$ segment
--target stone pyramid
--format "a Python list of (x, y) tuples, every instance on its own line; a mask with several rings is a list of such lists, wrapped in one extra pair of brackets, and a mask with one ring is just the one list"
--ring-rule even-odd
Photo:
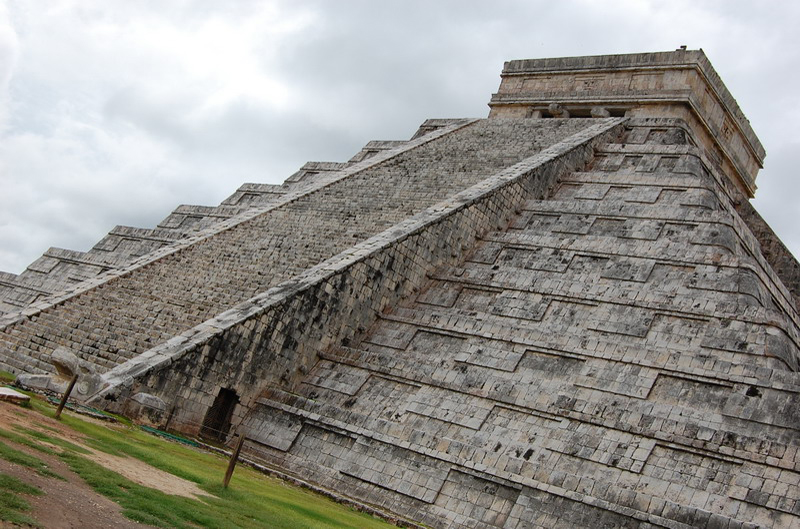
[(52, 365), (53, 355), (78, 357), (81, 399), (158, 426), (230, 442), (235, 434), (246, 436), (245, 451), (264, 465), (411, 522), (436, 527), (800, 527), (800, 316), (800, 266), (749, 204), (765, 152), (734, 100), (701, 50), (507, 62), (488, 119), (430, 120), (407, 142), (371, 142), (347, 164), (309, 163), (280, 186), (245, 185), (217, 208), (181, 206), (154, 230), (116, 228), (89, 253), (52, 249), (21, 275), (0, 277), (0, 366), (30, 385), (58, 390), (62, 382)]

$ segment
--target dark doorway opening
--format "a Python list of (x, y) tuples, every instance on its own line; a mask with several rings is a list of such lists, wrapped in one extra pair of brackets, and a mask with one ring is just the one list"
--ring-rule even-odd
[(239, 400), (238, 396), (234, 390), (224, 388), (220, 388), (219, 392), (213, 404), (209, 409), (204, 419), (200, 434), (204, 438), (224, 442), (226, 438), (231, 425), (231, 420), (234, 409)]

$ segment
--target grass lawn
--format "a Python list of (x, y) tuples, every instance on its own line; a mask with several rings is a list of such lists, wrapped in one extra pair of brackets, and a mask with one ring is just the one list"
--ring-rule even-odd
[[(84, 436), (84, 444), (96, 450), (119, 456), (130, 456), (196, 484), (209, 495), (201, 500), (172, 495), (140, 485), (92, 461), (91, 453), (47, 430), (18, 427), (12, 430), (0, 428), (0, 458), (24, 465), (43, 475), (49, 472), (45, 465), (35, 457), (18, 451), (3, 442), (10, 441), (36, 449), (42, 453), (55, 453), (89, 484), (93, 489), (120, 504), (124, 515), (133, 520), (161, 527), (180, 527), (325, 528), (356, 528), (391, 527), (387, 523), (334, 502), (324, 497), (259, 473), (244, 466), (238, 466), (227, 490), (220, 485), (228, 462), (225, 458), (161, 439), (126, 425), (103, 426), (66, 413), (62, 418), (63, 423)], [(0, 500), (0, 519), (15, 521), (11, 516), (24, 516), (24, 499), (13, 493), (12, 482), (0, 475), (0, 489), (10, 491), (4, 497), (9, 508)], [(54, 407), (35, 397), (26, 413), (53, 416)], [(25, 489), (23, 493), (34, 494), (42, 491)]]
[(30, 506), (26, 500), (19, 496), (23, 494), (28, 495), (42, 495), (42, 490), (27, 484), (12, 476), (0, 473), (0, 520), (2, 520), (21, 525), (25, 524), (32, 525), (37, 525), (35, 521), (24, 513), (30, 510)]

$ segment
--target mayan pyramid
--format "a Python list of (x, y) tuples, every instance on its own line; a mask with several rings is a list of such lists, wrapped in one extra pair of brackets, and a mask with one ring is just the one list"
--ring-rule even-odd
[(227, 441), (244, 434), (249, 458), (378, 509), (433, 527), (800, 527), (800, 266), (749, 203), (765, 152), (736, 102), (701, 51), (507, 61), (487, 119), (431, 119), (408, 141), (371, 141), (347, 163), (309, 162), (280, 186), (245, 184), (218, 207), (180, 206), (154, 229), (117, 227), (87, 253), (52, 248), (20, 275), (0, 274), (0, 366), (31, 386), (58, 390), (64, 383), (53, 368), (53, 355), (79, 357), (78, 398), (162, 428)]

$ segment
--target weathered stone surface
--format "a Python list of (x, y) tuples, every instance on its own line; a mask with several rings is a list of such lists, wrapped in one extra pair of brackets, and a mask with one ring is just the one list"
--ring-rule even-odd
[(75, 354), (64, 348), (58, 348), (51, 354), (51, 362), (55, 368), (57, 373), (60, 377), (70, 379), (79, 372), (79, 359)]
[[(83, 359), (95, 363), (99, 372), (107, 370), (287, 279), (431, 206), (501, 168), (507, 167), (592, 124), (584, 121), (540, 122), (525, 120), (503, 122), (485, 120), (440, 136), (435, 132), (407, 145), (383, 162), (378, 155), (353, 166), (353, 173), (326, 183), (315, 182), (309, 190), (286, 195), (283, 201), (251, 217), (170, 252), (86, 291), (29, 316), (10, 320), (0, 336), (0, 349), (26, 355), (35, 362), (5, 359), (5, 368), (13, 372), (24, 369), (48, 370), (47, 358), (51, 350), (63, 345), (77, 351)], [(44, 339), (33, 343), (30, 338), (40, 335)]]
[[(259, 448), (259, 457), (377, 502), (394, 490), (391, 508), (435, 526), (582, 527), (600, 522), (622, 526), (688, 526), (758, 524), (779, 527), (798, 523), (793, 510), (800, 491), (794, 481), (800, 478), (798, 427), (797, 320), (791, 296), (765, 263), (746, 250), (755, 243), (717, 179), (722, 178), (697, 150), (642, 145), (626, 151), (618, 148), (631, 136), (652, 136), (648, 130), (685, 126), (675, 120), (629, 120), (627, 133), (617, 146), (599, 147), (592, 170), (562, 175), (549, 200), (528, 200), (507, 225), (481, 236), (462, 262), (438, 268), (418, 295), (396, 305), (348, 347), (332, 347), (292, 393), (271, 389), (247, 417), (280, 407), (282, 420), (330, 427), (350, 439), (347, 451), (339, 452), (340, 440), (325, 441), (314, 431), (296, 427), (280, 451)], [(406, 485), (375, 477), (394, 473), (387, 444), (448, 465), (450, 473), (431, 506), (427, 496), (410, 494)], [(607, 152), (640, 156), (636, 171), (604, 166)], [(359, 446), (366, 469), (335, 477), (352, 449)], [(315, 450), (331, 455), (312, 466), (300, 449), (313, 434)], [(775, 483), (787, 471), (777, 498), (773, 485), (749, 476), (771, 474)], [(436, 472), (421, 466), (413, 483), (429, 483)], [(388, 402), (373, 388), (394, 380)], [(715, 200), (694, 201), (699, 191), (711, 191)], [(335, 380), (355, 380), (347, 391), (332, 385)], [(664, 165), (658, 158), (677, 156), (676, 164)], [(642, 239), (639, 223), (654, 223)], [(471, 490), (491, 491), (489, 502)], [(657, 157), (644, 169), (643, 156)], [(697, 157), (701, 163), (681, 162), (684, 157)], [(376, 385), (361, 382), (371, 372)]]
[[(46, 370), (48, 354), (58, 345), (69, 346), (100, 373), (81, 395), (94, 403), (189, 433), (246, 434), (250, 455), (317, 484), (436, 527), (790, 527), (800, 524), (800, 331), (796, 295), (798, 265), (744, 200), (764, 153), (732, 98), (700, 52), (509, 62), (489, 120), (428, 120), (409, 142), (370, 142), (346, 164), (308, 163), (280, 188), (247, 184), (218, 208), (181, 207), (162, 223), (161, 230), (205, 226), (67, 293), (8, 317), (0, 335), (0, 362), (16, 370)], [(117, 237), (153, 241), (159, 233), (118, 228), (102, 245), (117, 249)]]
[(29, 396), (19, 392), (7, 387), (0, 387), (0, 401), (4, 401), (18, 403), (22, 403), (26, 402), (30, 400)]
[(23, 388), (33, 390), (54, 392), (55, 393), (63, 393), (67, 388), (69, 381), (65, 379), (50, 375), (38, 374), (26, 374), (24, 373), (17, 376), (15, 384)]
[(147, 393), (140, 392), (135, 394), (131, 399), (131, 400), (149, 408), (160, 411), (165, 411), (167, 407), (164, 401), (158, 397)]
[[(629, 117), (677, 117), (685, 120), (696, 143), (713, 162), (720, 163), (733, 184), (751, 198), (755, 190), (755, 177), (766, 153), (748, 121), (708, 60), (702, 50), (679, 50), (673, 52), (520, 60), (506, 62), (502, 74), (503, 81), (490, 103), (492, 117), (523, 117), (553, 106), (574, 115), (589, 115), (593, 106), (601, 104), (613, 115), (625, 115)], [(657, 137), (662, 131), (655, 131)]]
[[(160, 397), (143, 392), (138, 392), (125, 402), (122, 411), (128, 416), (136, 417), (139, 422), (158, 428), (166, 428), (168, 417), (167, 412), (168, 408), (166, 403)], [(96, 391), (97, 387), (93, 389)]]

